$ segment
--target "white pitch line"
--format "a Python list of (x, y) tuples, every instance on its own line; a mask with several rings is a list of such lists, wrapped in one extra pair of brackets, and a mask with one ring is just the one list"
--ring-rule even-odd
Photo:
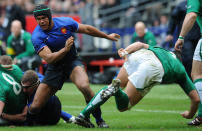
[[(165, 113), (178, 114), (184, 112), (182, 111), (181, 111), (177, 110), (179, 111), (169, 110), (152, 110), (138, 109), (132, 109), (128, 111), (139, 112), (146, 112), (161, 113)], [(77, 109), (81, 109), (81, 110), (85, 108), (85, 106), (74, 106), (62, 105), (62, 107), (66, 108)], [(102, 112), (115, 112), (113, 111), (105, 110)], [(78, 111), (73, 111), (76, 112)]]

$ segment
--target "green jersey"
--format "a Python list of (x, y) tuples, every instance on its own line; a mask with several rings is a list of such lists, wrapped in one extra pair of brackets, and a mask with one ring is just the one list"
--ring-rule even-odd
[(12, 70), (8, 70), (1, 67), (1, 64), (0, 66), (0, 101), (4, 102), (5, 104), (3, 111), (4, 113), (11, 114), (17, 114), (22, 113), (23, 110), (26, 104), (26, 98), (25, 94), (24, 94), (20, 84), (23, 73), (19, 67), (15, 65), (13, 65), (13, 69)]
[(197, 13), (198, 17), (197, 15), (197, 22), (200, 28), (201, 32), (201, 37), (202, 35), (202, 0), (187, 0), (187, 13), (193, 12)]
[(131, 42), (132, 43), (139, 41), (145, 43), (149, 45), (155, 46), (157, 43), (155, 37), (152, 32), (149, 31), (145, 32), (145, 33), (144, 37), (140, 38), (140, 36), (139, 38), (136, 32), (135, 32), (132, 37)]
[(150, 50), (158, 57), (161, 62), (164, 69), (164, 77), (163, 75), (162, 83), (178, 83), (188, 95), (191, 90), (195, 89), (195, 88), (194, 84), (193, 84), (185, 70), (184, 66), (182, 64), (177, 58), (175, 54), (171, 52), (166, 50), (159, 47), (154, 47), (150, 46), (149, 49)]
[(7, 43), (7, 54), (11, 56), (12, 57), (17, 57), (15, 58), (20, 59), (27, 56), (31, 56), (34, 55), (34, 48), (31, 41), (31, 36), (28, 32), (24, 31), (22, 31), (20, 36), (19, 37), (15, 37), (12, 33), (8, 38)]

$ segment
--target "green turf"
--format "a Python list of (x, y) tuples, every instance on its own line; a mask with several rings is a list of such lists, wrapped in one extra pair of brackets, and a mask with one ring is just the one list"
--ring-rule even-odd
[[(123, 130), (148, 131), (148, 130), (155, 131), (157, 130), (162, 131), (192, 131), (196, 130), (201, 131), (202, 129), (202, 125), (198, 127), (190, 127), (185, 124), (190, 120), (185, 119), (180, 116), (180, 113), (184, 111), (189, 109), (190, 105), (190, 101), (188, 98), (180, 88), (179, 86), (172, 84), (174, 85), (163, 85), (155, 86), (145, 98), (139, 103), (129, 111), (121, 113), (117, 111), (115, 103), (114, 98), (112, 98), (106, 103), (102, 107), (103, 117), (105, 121), (109, 124), (110, 128), (108, 129), (102, 129), (96, 128), (92, 129), (88, 129), (71, 124), (65, 124), (62, 119), (57, 125), (53, 126), (24, 127), (0, 127), (0, 130), (17, 131), (77, 131), (100, 130), (104, 130), (109, 131), (107, 130), (119, 131)], [(72, 83), (66, 83), (63, 87), (61, 91), (58, 91), (57, 95), (58, 95), (62, 103), (62, 109), (67, 112), (73, 115), (77, 116), (81, 110), (85, 107), (85, 103), (84, 99), (82, 95)], [(105, 85), (91, 85), (91, 88), (96, 92)], [(95, 121), (92, 117), (92, 121), (95, 125)]]

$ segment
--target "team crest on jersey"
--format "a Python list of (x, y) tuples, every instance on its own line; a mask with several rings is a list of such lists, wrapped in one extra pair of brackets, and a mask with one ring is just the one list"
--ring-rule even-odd
[(62, 33), (65, 34), (67, 33), (67, 29), (64, 27), (62, 27), (61, 30)]

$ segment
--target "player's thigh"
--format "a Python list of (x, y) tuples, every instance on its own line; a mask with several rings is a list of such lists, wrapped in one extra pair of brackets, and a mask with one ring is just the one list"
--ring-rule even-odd
[(37, 89), (36, 94), (35, 94), (33, 102), (31, 107), (40, 108), (45, 105), (49, 98), (53, 95), (54, 95), (57, 90), (56, 90), (53, 88), (48, 86), (47, 84), (41, 83)]
[(127, 86), (125, 90), (125, 93), (128, 95), (131, 106), (133, 106), (137, 104), (143, 97), (133, 84), (129, 81), (128, 80)]
[(71, 75), (70, 76), (70, 80), (71, 78), (72, 82), (76, 84), (76, 86), (80, 87), (81, 86), (89, 86), (89, 82), (88, 77), (83, 67), (79, 66), (76, 66), (72, 71)]
[(121, 86), (122, 88), (126, 87), (128, 80), (128, 75), (126, 70), (123, 66), (120, 70), (119, 75), (118, 73), (117, 79), (120, 79), (121, 81)]
[(202, 78), (202, 61), (199, 61), (193, 60), (192, 67), (192, 71), (191, 75), (193, 80), (200, 79)]
[(88, 101), (94, 96), (94, 92), (92, 90), (89, 85), (89, 82), (88, 77), (83, 67), (79, 66), (76, 66), (73, 70), (70, 76), (70, 78), (72, 81), (82, 93), (87, 101)]

